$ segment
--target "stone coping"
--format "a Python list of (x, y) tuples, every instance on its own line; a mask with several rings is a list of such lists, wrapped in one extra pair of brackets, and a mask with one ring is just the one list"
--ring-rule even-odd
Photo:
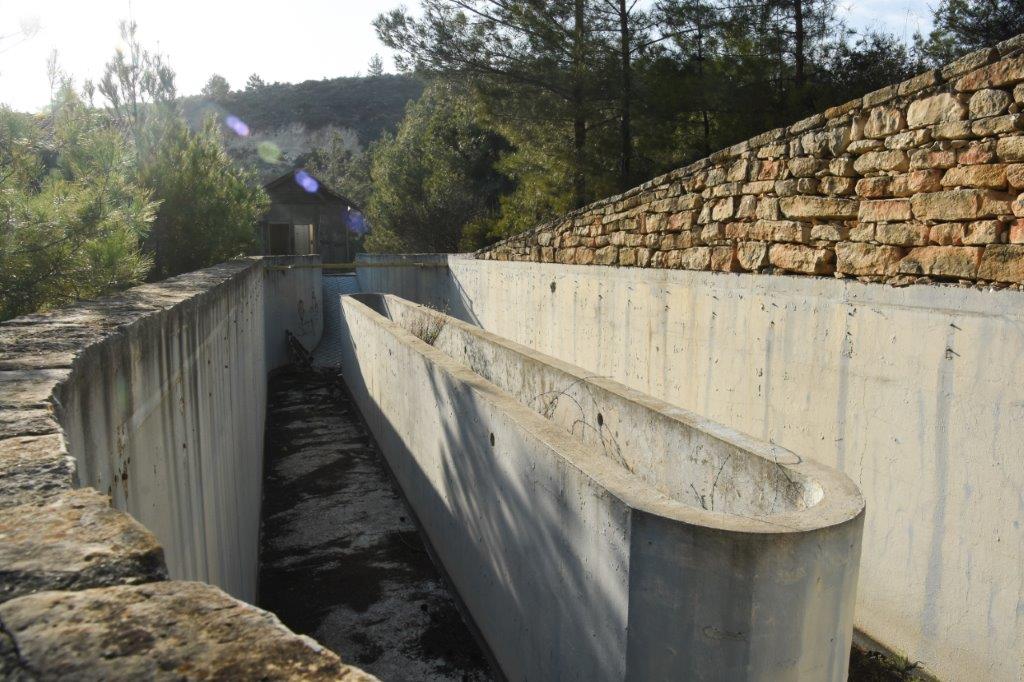
[(55, 679), (182, 679), (371, 680), (376, 679), (348, 665), (312, 640), (290, 632), (273, 615), (234, 599), (215, 587), (201, 583), (169, 581), (163, 551), (155, 537), (129, 515), (112, 508), (108, 496), (90, 488), (78, 488), (75, 460), (69, 455), (61, 425), (60, 387), (74, 374), (86, 350), (115, 339), (144, 320), (184, 306), (202, 306), (222, 286), (253, 269), (290, 260), (277, 258), (246, 258), (130, 289), (115, 295), (0, 323), (0, 678), (16, 680)]

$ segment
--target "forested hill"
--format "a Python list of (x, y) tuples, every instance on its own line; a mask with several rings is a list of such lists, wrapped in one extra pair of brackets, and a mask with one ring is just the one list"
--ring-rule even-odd
[(276, 176), (301, 163), (311, 150), (326, 143), (333, 134), (341, 134), (352, 148), (364, 148), (386, 131), (394, 131), (403, 117), (407, 102), (420, 96), (424, 85), (411, 75), (384, 74), (379, 76), (347, 77), (291, 83), (273, 83), (230, 92), (213, 100), (200, 96), (184, 98), (182, 104), (186, 117), (195, 125), (209, 112), (236, 116), (248, 126), (250, 134), (243, 138), (226, 133), (228, 152), (240, 162), (256, 170), (264, 181)]

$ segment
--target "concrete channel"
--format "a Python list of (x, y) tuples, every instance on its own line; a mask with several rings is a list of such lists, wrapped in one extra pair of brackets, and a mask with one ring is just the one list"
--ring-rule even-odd
[(273, 374), (269, 383), (259, 582), (259, 606), (275, 613), (294, 632), (311, 636), (352, 663), (383, 680), (483, 681), (493, 679), (488, 663), (462, 618), (442, 576), (432, 563), (408, 509), (336, 373), (326, 369), (306, 371), (289, 369)]
[(388, 295), (342, 296), (342, 365), (345, 382), (434, 548), (504, 674), (511, 679), (578, 679), (841, 680), (846, 679), (864, 507), (863, 499), (849, 478), (793, 453), (755, 439), (444, 315)]

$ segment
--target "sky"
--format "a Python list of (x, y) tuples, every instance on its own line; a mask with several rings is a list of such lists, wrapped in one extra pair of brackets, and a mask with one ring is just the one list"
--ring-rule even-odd
[[(300, 0), (292, 2), (253, 0), (248, 2), (205, 0), (0, 0), (0, 102), (19, 110), (36, 111), (49, 103), (48, 56), (56, 48), (60, 67), (80, 85), (86, 77), (97, 81), (120, 42), (118, 23), (132, 17), (137, 23), (142, 44), (165, 55), (176, 72), (179, 93), (196, 95), (213, 72), (225, 76), (234, 90), (242, 87), (250, 74), (257, 73), (267, 82), (295, 82), (365, 73), (371, 55), (381, 54), (387, 71), (395, 70), (389, 52), (377, 39), (370, 22), (380, 13), (403, 4), (414, 7), (417, 0)], [(926, 31), (930, 26), (929, 2), (925, 0), (837, 0), (840, 12), (854, 29), (880, 28), (909, 39), (916, 30)]]

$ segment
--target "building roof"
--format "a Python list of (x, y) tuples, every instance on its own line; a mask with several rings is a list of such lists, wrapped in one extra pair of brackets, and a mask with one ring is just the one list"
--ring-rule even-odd
[(273, 196), (276, 191), (300, 191), (305, 195), (311, 198), (317, 198), (324, 202), (340, 202), (355, 210), (362, 211), (354, 202), (332, 190), (318, 178), (308, 171), (302, 171), (318, 183), (316, 191), (310, 192), (298, 183), (296, 176), (300, 169), (293, 169), (263, 185), (264, 189)]

